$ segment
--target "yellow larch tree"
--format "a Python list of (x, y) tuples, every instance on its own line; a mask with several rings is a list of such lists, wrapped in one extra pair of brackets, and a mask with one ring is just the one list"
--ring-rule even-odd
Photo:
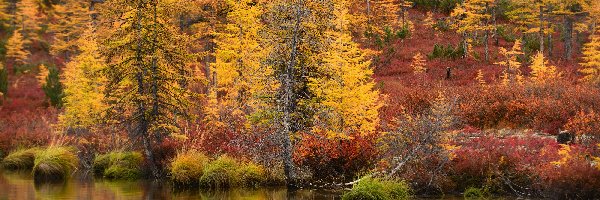
[(6, 46), (6, 59), (10, 61), (15, 65), (19, 66), (27, 63), (28, 58), (30, 54), (30, 52), (23, 46), (25, 46), (25, 42), (20, 30), (16, 28), (13, 32), (12, 36), (8, 39)]
[(298, 137), (300, 132), (306, 132), (311, 130), (314, 117), (313, 101), (315, 101), (312, 87), (307, 85), (316, 82), (311, 78), (316, 78), (321, 72), (323, 53), (330, 50), (330, 45), (334, 40), (326, 36), (332, 25), (334, 2), (318, 0), (273, 0), (266, 8), (261, 18), (265, 26), (262, 33), (264, 43), (272, 48), (262, 64), (273, 68), (275, 72), (273, 76), (279, 85), (275, 95), (261, 98), (272, 106), (268, 108), (270, 114), (262, 118), (269, 118), (276, 129), (274, 137), (278, 138), (278, 145), (281, 150), (280, 158), (283, 162), (283, 170), (288, 184), (293, 185), (298, 178), (295, 174), (294, 165), (292, 158), (293, 150), (292, 138)]
[(391, 29), (398, 26), (398, 15), (400, 8), (398, 4), (393, 0), (373, 0), (371, 9), (370, 13), (368, 17), (368, 22), (367, 26), (369, 26), (367, 30), (368, 31), (375, 34), (383, 34), (386, 27)]
[(10, 20), (11, 16), (7, 11), (8, 7), (8, 3), (7, 0), (0, 0), (0, 21), (5, 21)]
[(600, 28), (591, 36), (591, 40), (587, 43), (585, 45), (583, 49), (583, 56), (582, 58), (583, 62), (579, 64), (583, 67), (579, 71), (585, 75), (583, 79), (585, 81), (592, 84), (596, 84), (596, 85), (600, 84)]
[(413, 73), (417, 74), (421, 74), (426, 72), (426, 70), (427, 70), (425, 66), (426, 66), (425, 60), (423, 56), (419, 51), (414, 57), (413, 55), (413, 60), (411, 64), (411, 68), (413, 69)]
[(400, 25), (403, 27), (408, 27), (410, 22), (408, 18), (409, 12), (408, 14), (408, 9), (412, 7), (413, 5), (413, 3), (411, 1), (407, 0), (399, 0), (398, 4), (399, 10), (399, 14), (398, 14)]
[(475, 79), (480, 86), (485, 86), (487, 84), (484, 77), (484, 72), (480, 69), (479, 69), (475, 78)]
[(424, 21), (423, 21), (426, 28), (428, 28), (432, 29), (432, 34), (435, 34), (436, 30), (437, 31), (435, 26), (436, 22), (433, 13), (429, 11), (429, 12), (426, 13), (426, 17)]
[(212, 64), (212, 71), (216, 72), (217, 86), (217, 91), (224, 94), (223, 100), (218, 102), (224, 106), (231, 107), (235, 113), (241, 115), (245, 114), (248, 109), (254, 107), (258, 102), (253, 100), (252, 96), (259, 95), (264, 92), (276, 90), (273, 85), (267, 84), (267, 80), (274, 71), (261, 65), (261, 61), (268, 53), (268, 48), (260, 44), (260, 40), (259, 31), (262, 27), (259, 16), (263, 12), (258, 4), (253, 4), (251, 0), (228, 0), (227, 2), (231, 10), (227, 15), (227, 23), (222, 31), (217, 32), (216, 42), (217, 46), (215, 53), (216, 62)]
[(62, 80), (65, 95), (63, 99), (64, 111), (59, 117), (59, 121), (62, 128), (66, 130), (70, 129), (81, 128), (88, 129), (101, 122), (101, 115), (103, 111), (107, 109), (107, 105), (104, 100), (104, 91), (107, 79), (101, 72), (105, 67), (103, 58), (100, 55), (96, 38), (90, 28), (81, 38), (77, 40), (77, 46), (82, 52), (71, 61), (66, 64), (63, 75)]
[(530, 67), (532, 71), (531, 72), (531, 76), (530, 78), (533, 83), (538, 84), (542, 84), (550, 82), (555, 81), (560, 78), (561, 74), (557, 69), (556, 67), (548, 64), (548, 61), (546, 61), (544, 56), (543, 53), (539, 52), (532, 58), (532, 63)]
[(325, 132), (329, 138), (346, 138), (352, 133), (357, 133), (363, 135), (373, 134), (379, 122), (378, 114), (378, 110), (382, 105), (379, 96), (379, 92), (374, 89), (375, 83), (371, 77), (373, 72), (370, 66), (370, 62), (365, 58), (365, 54), (352, 39), (347, 28), (348, 24), (346, 17), (347, 9), (346, 5), (347, 1), (343, 0), (336, 2), (334, 11), (335, 17), (335, 30), (326, 33), (326, 38), (332, 42), (328, 50), (318, 55), (322, 59), (323, 65), (319, 67), (319, 76), (311, 78), (308, 85), (315, 96), (316, 106), (320, 108), (318, 112), (315, 116), (313, 131), (320, 132)]
[(516, 24), (517, 30), (523, 33), (528, 34), (533, 34), (537, 33), (540, 44), (540, 50), (543, 54), (544, 50), (544, 36), (552, 33), (553, 28), (544, 28), (552, 24), (548, 22), (547, 17), (549, 8), (553, 7), (551, 0), (512, 0), (513, 9), (506, 13), (510, 20)]
[(500, 47), (500, 53), (505, 57), (500, 61), (494, 64), (504, 67), (502, 74), (502, 84), (507, 85), (521, 82), (523, 78), (521, 74), (520, 68), (522, 64), (518, 60), (518, 56), (523, 55), (521, 48), (521, 40), (516, 40), (511, 50), (508, 50), (504, 48)]
[(50, 73), (48, 67), (43, 64), (40, 64), (38, 67), (39, 72), (38, 73), (36, 76), (37, 81), (40, 88), (44, 88), (47, 82), (47, 80), (46, 80)]
[(468, 57), (469, 48), (471, 39), (468, 36), (475, 37), (478, 32), (484, 32), (485, 60), (489, 60), (488, 45), (489, 33), (494, 27), (490, 24), (491, 20), (491, 10), (494, 5), (494, 0), (466, 0), (462, 3), (458, 4), (451, 14), (451, 18), (454, 22), (451, 26), (460, 34), (464, 37), (462, 43), (464, 51), (464, 55)]
[(41, 8), (40, 3), (35, 0), (20, 0), (16, 5), (17, 10), (15, 16), (15, 20), (21, 31), (25, 40), (25, 44), (29, 44), (30, 42), (38, 39), (38, 35), (35, 33), (41, 29), (40, 24), (40, 15), (39, 11)]
[(53, 33), (54, 40), (50, 49), (51, 54), (58, 57), (59, 56), (68, 61), (72, 54), (78, 50), (78, 39), (88, 27), (89, 21), (91, 20), (89, 8), (89, 2), (68, 0), (63, 2), (62, 4), (53, 5), (55, 15), (54, 16), (55, 18), (49, 27), (50, 31)]
[(422, 85), (425, 81), (425, 73), (427, 70), (425, 60), (423, 56), (419, 51), (413, 58), (411, 65), (412, 70), (413, 68), (413, 73), (418, 76), (419, 76)]
[(586, 15), (586, 11), (584, 9), (589, 7), (589, 2), (593, 2), (586, 0), (546, 0), (553, 4), (553, 8), (551, 12), (552, 15), (557, 16), (563, 19), (562, 27), (563, 31), (562, 33), (564, 45), (564, 53), (563, 57), (568, 60), (572, 60), (573, 48), (573, 33), (580, 17), (578, 16)]
[(590, 26), (589, 28), (593, 31), (595, 31), (597, 27), (597, 24), (600, 23), (600, 1), (591, 1), (590, 4), (585, 5), (588, 7), (584, 8), (584, 10), (586, 10), (588, 14), (587, 19), (587, 24), (591, 25)]

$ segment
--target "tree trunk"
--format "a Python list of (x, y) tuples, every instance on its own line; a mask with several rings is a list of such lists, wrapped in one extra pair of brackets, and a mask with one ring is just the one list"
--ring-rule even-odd
[(551, 58), (553, 55), (553, 43), (552, 32), (553, 32), (551, 23), (548, 23), (548, 30), (550, 30), (550, 33), (548, 35), (548, 54), (547, 52), (548, 58)]
[(467, 32), (463, 33), (463, 39), (462, 43), (463, 47), (463, 58), (467, 58), (468, 56), (468, 48), (467, 37), (467, 33), (465, 33)]
[(283, 87), (283, 107), (282, 105), (283, 113), (283, 119), (280, 134), (283, 150), (282, 158), (284, 163), (284, 171), (287, 181), (287, 185), (291, 188), (295, 187), (296, 179), (295, 181), (294, 166), (292, 159), (293, 148), (291, 143), (290, 134), (292, 134), (292, 125), (293, 99), (293, 84), (294, 68), (297, 63), (297, 48), (299, 37), (299, 31), (301, 20), (301, 12), (300, 5), (304, 1), (300, 0), (296, 7), (295, 26), (292, 35), (292, 39), (290, 49), (291, 49), (289, 61), (286, 66), (285, 72), (282, 77)]
[[(205, 57), (204, 56), (205, 74), (205, 78), (210, 81), (214, 79), (213, 78), (211, 72), (211, 68), (210, 64), (213, 63), (212, 58), (213, 58), (212, 55), (214, 52), (214, 44), (211, 37), (207, 42), (204, 47), (204, 49), (207, 53)], [(208, 83), (211, 86), (217, 84), (213, 81)], [(207, 89), (206, 92), (207, 96), (210, 92), (210, 89)]]
[(495, 46), (499, 46), (498, 28), (497, 24), (496, 15), (496, 8), (495, 6), (492, 10), (492, 19), (494, 26), (494, 34)]
[(564, 44), (565, 50), (564, 54), (564, 58), (567, 60), (569, 60), (571, 59), (572, 51), (572, 43), (573, 25), (573, 21), (572, 17), (568, 16), (565, 17), (564, 26), (565, 35)]
[(544, 24), (543, 11), (543, 7), (544, 6), (540, 5), (539, 10), (539, 19), (540, 23), (539, 28), (540, 29), (539, 32), (540, 50), (540, 51), (543, 55), (544, 51)]
[[(485, 61), (487, 62), (489, 59), (489, 49), (488, 45), (489, 33), (489, 29), (488, 27), (489, 23), (489, 19), (488, 17), (485, 21), (485, 34), (484, 38), (485, 54)], [(488, 2), (487, 4), (486, 2), (486, 11), (484, 12), (488, 13), (490, 11)]]
[[(146, 115), (147, 107), (143, 100), (137, 100), (138, 108), (138, 114), (140, 115), (137, 129), (136, 133), (139, 138), (141, 138), (144, 147), (144, 151), (145, 155), (148, 160), (149, 167), (154, 178), (159, 178), (160, 174), (155, 162), (154, 157), (152, 150), (152, 145), (149, 136), (149, 120)], [(137, 20), (135, 29), (137, 37), (136, 56), (136, 64), (139, 69), (136, 75), (138, 91), (137, 92), (139, 96), (144, 96), (146, 92), (144, 80), (144, 76), (147, 72), (145, 67), (143, 65), (143, 61), (142, 48), (141, 44), (143, 39), (141, 35), (142, 29), (141, 25), (142, 11), (142, 3), (141, 0), (138, 6), (137, 16)]]

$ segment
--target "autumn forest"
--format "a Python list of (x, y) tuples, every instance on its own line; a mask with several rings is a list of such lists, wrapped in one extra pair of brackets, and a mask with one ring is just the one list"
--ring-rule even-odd
[[(286, 188), (288, 196), (252, 197), (256, 199), (327, 199), (313, 196), (290, 196), (289, 192), (309, 189), (334, 194), (330, 199), (369, 199), (377, 200), (451, 196), (470, 199), (484, 199), (497, 197), (571, 199), (600, 199), (600, 7), (600, 1), (593, 0), (66, 0), (0, 0), (0, 172), (0, 195), (20, 193), (2, 176), (25, 171), (35, 184), (36, 192), (44, 182), (60, 183), (84, 176), (93, 180), (158, 182), (169, 185), (169, 195), (178, 191), (232, 191), (236, 189)], [(174, 196), (159, 196), (144, 193), (144, 199), (178, 199)], [(213, 199), (245, 199), (241, 197), (222, 196)]]

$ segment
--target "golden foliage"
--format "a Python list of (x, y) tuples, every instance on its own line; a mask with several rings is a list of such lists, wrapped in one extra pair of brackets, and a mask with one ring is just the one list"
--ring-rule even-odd
[(595, 34), (591, 36), (591, 41), (584, 45), (583, 51), (583, 55), (582, 60), (585, 61), (579, 64), (583, 67), (579, 71), (585, 75), (583, 79), (585, 81), (592, 84), (600, 84), (600, 28)]
[(515, 83), (521, 84), (523, 81), (523, 77), (520, 70), (521, 64), (518, 60), (518, 56), (523, 55), (521, 48), (521, 40), (516, 40), (511, 50), (508, 50), (504, 48), (500, 47), (500, 53), (505, 57), (500, 61), (493, 64), (495, 64), (504, 67), (502, 78), (502, 84), (507, 85)]
[(323, 65), (319, 69), (320, 76), (311, 78), (308, 86), (315, 96), (320, 110), (315, 117), (316, 124), (313, 130), (317, 132), (326, 131), (329, 137), (346, 137), (352, 133), (359, 133), (365, 135), (374, 133), (379, 122), (378, 111), (382, 104), (379, 98), (379, 92), (374, 89), (375, 83), (371, 77), (373, 72), (370, 66), (370, 62), (365, 58), (365, 54), (352, 39), (346, 30), (344, 10), (348, 8), (339, 3), (336, 7), (336, 21), (339, 22), (338, 27), (342, 31), (333, 31), (327, 32), (327, 38), (333, 41), (328, 50), (317, 56), (322, 59)]
[(222, 31), (217, 32), (216, 44), (219, 45), (215, 53), (216, 62), (211, 64), (212, 70), (217, 74), (217, 88), (218, 92), (225, 94), (222, 101), (218, 102), (223, 106), (228, 106), (233, 108), (235, 112), (240, 113), (248, 108), (256, 108), (260, 102), (255, 100), (254, 96), (259, 96), (266, 91), (274, 91), (276, 85), (270, 84), (269, 81), (273, 71), (270, 67), (262, 66), (260, 61), (269, 53), (269, 48), (260, 44), (259, 30), (263, 27), (259, 18), (262, 12), (261, 7), (256, 4), (251, 4), (252, 0), (247, 0), (237, 1), (229, 0), (227, 2), (231, 10), (227, 16), (227, 23)]
[(59, 117), (60, 125), (65, 128), (88, 128), (99, 123), (101, 114), (107, 107), (104, 101), (104, 92), (107, 79), (100, 71), (105, 68), (104, 61), (99, 55), (98, 47), (95, 36), (88, 30), (82, 38), (78, 40), (78, 47), (82, 52), (66, 65), (64, 72), (63, 81), (65, 98), (63, 98), (64, 106), (64, 111)]
[(421, 74), (426, 72), (427, 68), (425, 67), (426, 65), (425, 60), (423, 56), (419, 51), (414, 57), (413, 55), (413, 60), (411, 64), (411, 68), (413, 69), (413, 73), (417, 74)]
[(557, 71), (557, 67), (550, 65), (548, 65), (548, 61), (545, 60), (543, 53), (539, 52), (532, 58), (532, 63), (530, 67), (532, 71), (531, 72), (531, 81), (537, 84), (543, 84), (549, 82), (554, 81), (560, 78), (561, 77), (561, 73)]
[(21, 65), (26, 64), (27, 61), (30, 54), (30, 53), (24, 46), (25, 41), (19, 29), (15, 29), (17, 30), (14, 30), (12, 35), (8, 40), (6, 46), (6, 57), (7, 59), (11, 59), (16, 65)]

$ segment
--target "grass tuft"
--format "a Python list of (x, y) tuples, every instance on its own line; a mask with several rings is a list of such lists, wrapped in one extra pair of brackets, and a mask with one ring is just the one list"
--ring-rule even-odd
[(464, 199), (484, 199), (488, 196), (487, 191), (488, 190), (472, 187), (468, 187), (470, 188), (466, 189), (463, 195)]
[(200, 152), (196, 151), (189, 151), (187, 152), (178, 154), (172, 162), (170, 170), (171, 179), (177, 184), (188, 185), (193, 185), (198, 184), (199, 179), (202, 177), (204, 168), (207, 164), (209, 162), (209, 158)]
[(102, 155), (97, 156), (94, 161), (93, 167), (95, 175), (101, 175), (106, 178), (113, 179), (118, 179), (131, 180), (138, 179), (142, 176), (142, 172), (141, 167), (143, 160), (143, 156), (138, 152), (110, 152), (110, 153)]
[(71, 147), (59, 146), (51, 146), (47, 148), (42, 150), (37, 153), (35, 157), (33, 171), (33, 175), (35, 180), (62, 180), (66, 178), (72, 174), (77, 168), (79, 162), (77, 157), (75, 153), (75, 149)]
[(6, 169), (11, 170), (30, 170), (34, 167), (35, 156), (40, 149), (38, 148), (32, 148), (28, 149), (22, 149), (11, 152), (8, 156), (4, 158), (2, 162), (2, 166)]
[(211, 162), (204, 168), (203, 173), (199, 180), (200, 186), (206, 188), (229, 188), (235, 186), (239, 183), (239, 179), (237, 169), (239, 165), (237, 161), (229, 156), (224, 155)]
[(239, 168), (238, 172), (238, 176), (240, 179), (240, 184), (245, 187), (251, 187), (255, 188), (261, 186), (266, 181), (265, 172), (264, 168), (261, 166), (251, 162), (243, 165)]
[(404, 181), (398, 182), (391, 180), (387, 180), (372, 178), (365, 178), (354, 185), (351, 191), (345, 193), (342, 197), (343, 200), (385, 200), (408, 199), (410, 196), (410, 188)]

